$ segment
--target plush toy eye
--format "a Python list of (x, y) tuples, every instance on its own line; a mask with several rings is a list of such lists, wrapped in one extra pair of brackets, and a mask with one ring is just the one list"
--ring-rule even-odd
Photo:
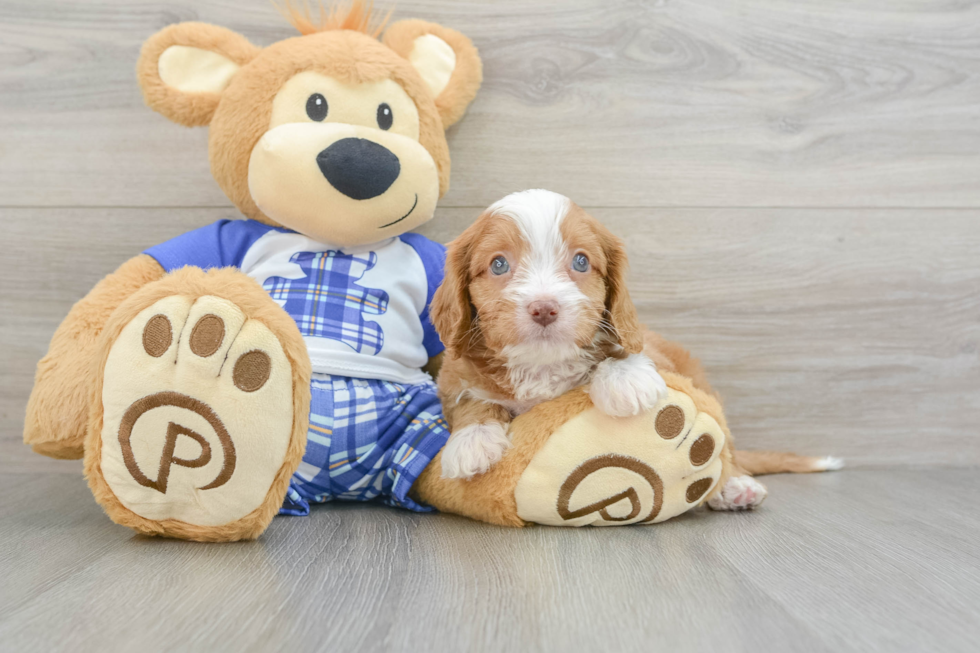
[(583, 273), (588, 271), (590, 266), (589, 261), (586, 255), (581, 253), (578, 253), (573, 257), (572, 266), (573, 269), (578, 272)]
[(502, 256), (497, 256), (492, 260), (490, 267), (492, 274), (497, 275), (502, 275), (508, 272), (510, 268), (509, 264), (506, 258)]
[(377, 113), (377, 122), (379, 127), (383, 130), (388, 130), (392, 126), (393, 120), (393, 114), (390, 107), (387, 103), (383, 103), (378, 106)]
[(319, 122), (324, 120), (328, 112), (328, 106), (326, 98), (318, 92), (308, 97), (306, 105), (306, 112), (310, 119)]

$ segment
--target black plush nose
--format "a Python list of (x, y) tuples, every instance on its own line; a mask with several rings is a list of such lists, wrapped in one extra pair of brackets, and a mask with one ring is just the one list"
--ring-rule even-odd
[(365, 139), (351, 137), (339, 140), (317, 154), (317, 163), (322, 173), (332, 186), (342, 193), (356, 200), (365, 200), (381, 195), (394, 183), (400, 172), (400, 163), (396, 155), (378, 143)]

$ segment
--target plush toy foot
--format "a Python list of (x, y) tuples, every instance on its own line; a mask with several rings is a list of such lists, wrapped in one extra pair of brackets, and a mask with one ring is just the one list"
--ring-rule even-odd
[(439, 509), (502, 525), (522, 526), (530, 522), (559, 526), (648, 524), (664, 521), (702, 504), (715, 490), (731, 457), (726, 447), (727, 433), (720, 405), (713, 397), (693, 387), (690, 380), (675, 374), (663, 374), (669, 389), (653, 408), (633, 417), (612, 417), (597, 409), (581, 388), (515, 418), (510, 430), (512, 444), (500, 461), (487, 472), (466, 481), (442, 478), (438, 456), (417, 480), (412, 492), (418, 499)]
[[(259, 287), (239, 273), (226, 270), (208, 274), (191, 269), (177, 273), (192, 283), (182, 284), (172, 277), (151, 284), (150, 292), (119, 308), (132, 316), (107, 344), (102, 386), (92, 411), (94, 416), (86, 446), (86, 472), (97, 499), (114, 520), (144, 533), (212, 541), (254, 538), (263, 531), (280, 506), (289, 481), (300, 460), (304, 444), (309, 368), (294, 364), (299, 333), (278, 306)], [(220, 288), (224, 297), (205, 293)], [(183, 294), (166, 293), (184, 288)], [(289, 356), (284, 344), (295, 350)]]
[(730, 477), (719, 492), (707, 502), (711, 509), (719, 511), (737, 511), (751, 509), (761, 504), (767, 496), (767, 490), (764, 485), (747, 475)]
[(660, 522), (692, 509), (713, 489), (721, 475), (722, 465), (719, 457), (725, 442), (725, 435), (719, 424), (706, 413), (699, 413), (689, 395), (670, 389), (653, 409), (636, 417), (612, 418), (595, 409), (587, 410), (559, 428), (533, 458), (518, 482), (515, 491), (518, 514), (523, 520), (542, 524), (572, 526), (595, 525), (619, 525)]

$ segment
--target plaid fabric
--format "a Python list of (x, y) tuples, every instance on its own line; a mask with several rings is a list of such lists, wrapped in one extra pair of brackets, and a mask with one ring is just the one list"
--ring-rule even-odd
[(289, 279), (277, 276), (268, 278), (263, 285), (273, 299), (283, 302), (284, 309), (294, 318), (303, 335), (333, 339), (345, 343), (357, 352), (375, 355), (381, 350), (384, 340), (383, 332), (377, 323), (364, 320), (363, 315), (382, 315), (388, 308), (388, 294), (382, 290), (362, 287), (357, 284), (362, 275), (377, 264), (377, 255), (370, 251), (367, 256), (343, 254), (337, 251), (320, 252), (299, 252), (290, 257), (290, 262), (299, 265), (306, 275), (300, 279)]
[(303, 460), (292, 480), (280, 514), (309, 515), (309, 503), (321, 503), (335, 499), (365, 501), (380, 497), (385, 504), (421, 512), (433, 510), (414, 501), (407, 494), (421, 472), (446, 443), (449, 433), (433, 383), (410, 385), (326, 375), (314, 375), (307, 445)]

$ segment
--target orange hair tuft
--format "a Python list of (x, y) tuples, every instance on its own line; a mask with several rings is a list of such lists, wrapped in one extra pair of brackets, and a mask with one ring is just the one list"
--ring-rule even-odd
[(328, 10), (324, 5), (323, 0), (315, 0), (317, 17), (315, 19), (310, 0), (302, 0), (294, 5), (293, 0), (285, 0), (281, 3), (272, 0), (272, 5), (303, 35), (332, 30), (350, 30), (360, 32), (376, 38), (381, 34), (391, 15), (391, 10), (382, 18), (373, 13), (373, 3), (366, 0), (352, 0), (349, 6), (334, 4)]

